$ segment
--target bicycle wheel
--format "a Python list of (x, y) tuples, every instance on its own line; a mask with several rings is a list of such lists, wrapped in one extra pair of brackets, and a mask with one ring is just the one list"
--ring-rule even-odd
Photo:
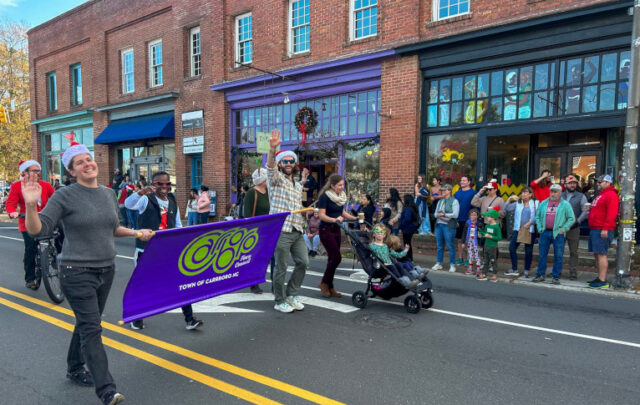
[(64, 301), (64, 295), (62, 291), (61, 286), (55, 253), (52, 254), (51, 249), (56, 250), (49, 245), (44, 244), (40, 246), (39, 252), (42, 274), (42, 278), (47, 294), (54, 303), (59, 304)]

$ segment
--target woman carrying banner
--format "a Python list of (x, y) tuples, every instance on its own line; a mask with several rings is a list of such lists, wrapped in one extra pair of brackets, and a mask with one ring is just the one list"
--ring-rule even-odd
[(347, 197), (344, 191), (344, 178), (338, 174), (332, 174), (325, 185), (320, 191), (318, 200), (319, 216), (321, 221), (319, 233), (320, 239), (328, 254), (328, 262), (321, 282), (319, 286), (323, 297), (341, 297), (342, 294), (336, 291), (333, 284), (333, 281), (336, 269), (341, 261), (340, 244), (341, 246), (341, 231), (340, 226), (345, 218), (351, 220), (356, 220), (356, 217), (348, 213), (345, 209), (345, 205), (347, 201)]
[(98, 167), (86, 146), (73, 142), (63, 155), (61, 161), (77, 182), (62, 188), (52, 196), (44, 210), (38, 215), (36, 207), (42, 191), (35, 175), (29, 173), (22, 181), (22, 192), (26, 207), (26, 229), (32, 235), (49, 235), (59, 221), (64, 225), (65, 239), (58, 261), (61, 272), (62, 289), (75, 315), (76, 322), (67, 357), (67, 378), (78, 385), (95, 387), (95, 392), (104, 404), (112, 405), (124, 401), (124, 396), (116, 391), (116, 387), (108, 368), (107, 358), (101, 339), (101, 318), (114, 276), (114, 261), (116, 254), (113, 237), (136, 237), (147, 242), (154, 234), (150, 229), (133, 230), (120, 226), (119, 211), (115, 193), (106, 187), (97, 184)]
[[(154, 230), (162, 230), (182, 227), (179, 209), (177, 205), (175, 197), (171, 192), (171, 182), (168, 172), (161, 171), (153, 174), (151, 179), (152, 183), (138, 192), (134, 193), (125, 200), (125, 205), (128, 209), (138, 211), (138, 226)], [(191, 304), (181, 307), (184, 317), (187, 330), (194, 330), (203, 324), (202, 320), (195, 319)], [(136, 265), (148, 242), (137, 240), (134, 255), (134, 264)], [(130, 324), (131, 328), (135, 330), (142, 329), (145, 327), (143, 319), (139, 319)]]

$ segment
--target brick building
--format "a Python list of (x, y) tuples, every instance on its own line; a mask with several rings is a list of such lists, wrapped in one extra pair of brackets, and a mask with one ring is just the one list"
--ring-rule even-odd
[[(171, 173), (183, 203), (189, 188), (202, 183), (217, 191), (219, 211), (225, 213), (239, 186), (250, 181), (250, 173), (265, 157), (256, 152), (257, 136), (278, 127), (283, 133), (284, 148), (300, 150), (300, 158), (322, 185), (329, 171), (347, 172), (352, 196), (365, 192), (375, 195), (393, 185), (408, 193), (419, 170), (453, 180), (463, 172), (483, 182), (492, 175), (514, 185), (526, 182), (543, 164), (564, 175), (577, 157), (590, 162), (577, 165), (595, 172), (615, 169), (615, 152), (626, 104), (615, 96), (626, 82), (620, 71), (630, 42), (631, 18), (625, 14), (630, 1), (574, 0), (515, 0), (507, 3), (495, 0), (322, 0), (152, 1), (92, 0), (29, 31), (33, 154), (44, 159), (47, 178), (64, 175), (58, 159), (70, 135), (92, 146), (101, 169), (101, 182), (107, 183), (114, 167), (130, 173), (136, 178), (162, 168)], [(306, 104), (319, 114), (319, 125), (303, 149), (293, 121), (297, 111)], [(617, 66), (615, 76), (598, 74), (579, 84), (560, 84), (560, 68), (592, 72), (589, 56), (598, 58), (598, 72)], [(545, 89), (528, 82), (526, 78), (546, 80)], [(611, 89), (594, 103), (583, 102)], [(557, 103), (560, 92), (572, 101)], [(513, 166), (490, 165), (511, 160)], [(492, 94), (490, 84), (501, 88)], [(547, 100), (542, 108), (535, 100)]]

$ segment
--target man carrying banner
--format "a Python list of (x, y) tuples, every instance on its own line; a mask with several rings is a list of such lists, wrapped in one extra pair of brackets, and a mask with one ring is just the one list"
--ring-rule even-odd
[[(305, 221), (301, 213), (287, 215), (275, 251), (276, 266), (273, 279), (273, 288), (275, 299), (275, 310), (285, 313), (290, 313), (296, 310), (303, 310), (304, 306), (297, 296), (297, 292), (302, 284), (308, 263), (308, 257), (307, 248), (303, 238)], [(296, 165), (298, 156), (292, 151), (282, 150), (276, 154), (277, 147), (281, 144), (280, 131), (275, 129), (271, 132), (270, 145), (267, 161), (267, 179), (270, 202), (270, 214), (295, 211), (302, 209), (303, 193), (303, 186), (294, 180), (298, 170)], [(287, 266), (287, 258), (290, 253), (295, 264), (293, 272), (285, 288), (285, 281)]]
[[(137, 223), (138, 229), (150, 229), (155, 231), (182, 227), (179, 210), (174, 196), (171, 192), (171, 184), (169, 174), (162, 171), (153, 174), (151, 179), (153, 185), (145, 187), (138, 192), (130, 195), (125, 201), (125, 207), (139, 212)], [(193, 315), (191, 304), (181, 307), (185, 320), (187, 330), (194, 330), (204, 323), (200, 320), (196, 319)], [(134, 265), (136, 265), (148, 242), (138, 239), (136, 241), (136, 249), (134, 255)], [(131, 328), (136, 330), (144, 328), (144, 323), (142, 318), (131, 323)]]

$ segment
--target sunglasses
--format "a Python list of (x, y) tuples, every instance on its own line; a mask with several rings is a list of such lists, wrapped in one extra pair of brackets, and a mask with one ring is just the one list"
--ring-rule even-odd
[(282, 159), (281, 162), (283, 164), (295, 164), (295, 160), (293, 159)]
[(161, 186), (170, 186), (173, 184), (169, 181), (170, 182), (163, 182), (157, 181), (153, 183), (154, 185)]
[(386, 233), (385, 230), (379, 229), (374, 229), (372, 232), (375, 234), (384, 234)]

